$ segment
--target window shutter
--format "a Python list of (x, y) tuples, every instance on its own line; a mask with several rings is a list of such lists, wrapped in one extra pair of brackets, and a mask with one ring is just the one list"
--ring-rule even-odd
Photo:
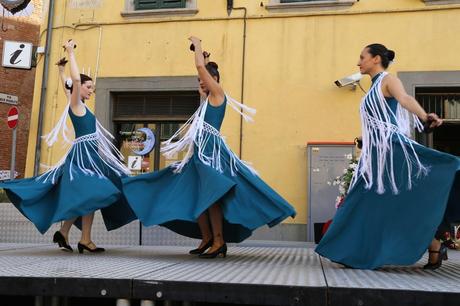
[(181, 8), (185, 8), (186, 0), (135, 0), (134, 2), (136, 11), (137, 10), (159, 9)]

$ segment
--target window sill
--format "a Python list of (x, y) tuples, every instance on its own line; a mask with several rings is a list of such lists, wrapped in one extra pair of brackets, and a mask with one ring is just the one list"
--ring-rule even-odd
[(267, 10), (275, 12), (300, 11), (299, 10), (315, 10), (328, 9), (347, 8), (352, 6), (357, 0), (326, 0), (322, 1), (305, 2), (301, 3), (297, 2), (291, 3), (272, 3), (265, 6)]
[(421, 0), (426, 3), (424, 4), (431, 5), (437, 5), (460, 4), (460, 0)]
[(123, 11), (120, 13), (122, 17), (127, 17), (125, 18), (134, 17), (160, 17), (183, 16), (192, 16), (197, 14), (198, 13), (198, 9), (194, 8), (179, 8), (177, 9), (157, 9), (147, 10), (127, 11)]

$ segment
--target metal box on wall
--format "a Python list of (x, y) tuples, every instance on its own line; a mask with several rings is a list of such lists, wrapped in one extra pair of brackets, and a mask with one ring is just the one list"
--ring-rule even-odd
[(355, 154), (355, 144), (352, 142), (341, 142), (337, 143), (331, 142), (312, 142), (307, 144), (308, 160), (307, 160), (308, 192), (308, 212), (307, 237), (308, 241), (314, 241), (315, 234), (314, 229), (314, 223), (324, 223), (333, 217), (336, 211), (335, 204), (336, 199), (339, 194), (338, 186), (334, 186), (332, 183), (337, 177), (343, 175), (350, 162)]

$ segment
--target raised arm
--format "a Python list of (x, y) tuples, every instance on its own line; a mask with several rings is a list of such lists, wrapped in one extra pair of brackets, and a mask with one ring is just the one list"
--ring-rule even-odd
[(406, 92), (401, 81), (396, 77), (391, 75), (387, 75), (383, 81), (383, 91), (388, 93), (388, 95), (393, 97), (406, 109), (420, 118), (423, 122), (432, 121), (430, 127), (432, 128), (440, 126), (444, 122), (434, 113), (427, 114), (426, 112), (416, 100)]
[(65, 93), (67, 98), (67, 100), (69, 100), (71, 96), (70, 90), (66, 87), (66, 83), (65, 66), (68, 61), (64, 57), (60, 59), (56, 64), (58, 66), (59, 72), (59, 77)]
[(81, 101), (80, 93), (81, 85), (81, 81), (79, 69), (76, 60), (74, 52), (75, 44), (73, 40), (69, 40), (64, 46), (68, 54), (70, 67), (70, 76), (72, 80), (72, 92), (70, 102), (70, 106), (73, 112), (77, 114), (84, 113), (84, 109), (83, 104)]
[(214, 106), (220, 106), (223, 102), (225, 97), (225, 93), (220, 85), (211, 75), (207, 70), (200, 39), (192, 36), (189, 39), (193, 44), (195, 48), (195, 63), (199, 78), (204, 83), (206, 87), (209, 91), (209, 103)]

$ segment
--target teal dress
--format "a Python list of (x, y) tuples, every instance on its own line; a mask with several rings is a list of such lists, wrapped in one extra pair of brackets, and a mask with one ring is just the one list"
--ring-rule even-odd
[[(413, 143), (416, 152), (421, 162), (429, 167), (428, 174), (418, 177), (413, 176), (412, 187), (407, 189), (407, 166), (403, 149), (396, 133), (392, 138), (393, 146), (393, 160), (395, 172), (395, 180), (399, 189), (399, 194), (392, 193), (388, 176), (384, 177), (383, 183), (387, 191), (382, 194), (378, 193), (375, 185), (369, 190), (363, 177), (359, 177), (342, 204), (338, 209), (332, 223), (316, 248), (316, 252), (332, 261), (343, 264), (350, 267), (362, 269), (374, 269), (386, 265), (411, 265), (418, 261), (426, 251), (438, 228), (442, 231), (447, 228), (450, 222), (460, 220), (460, 159), (455, 156), (441, 152)], [(386, 98), (386, 102), (393, 113), (396, 114), (398, 102), (395, 98)], [(372, 163), (375, 170), (377, 161), (373, 160)], [(378, 180), (374, 173), (374, 181)]]
[[(217, 134), (224, 118), (227, 98), (224, 103), (218, 107), (207, 105), (203, 121), (209, 125), (202, 137), (208, 139), (205, 146), (200, 149), (195, 143), (193, 154), (180, 173), (175, 173), (173, 165), (159, 171), (122, 179), (124, 192), (132, 208), (144, 226), (161, 225), (181, 235), (193, 238), (202, 238), (197, 222), (198, 217), (212, 205), (217, 203), (221, 205), (224, 217), (223, 228), (224, 239), (228, 242), (240, 242), (249, 237), (253, 230), (264, 225), (274, 226), (290, 216), (295, 217), (295, 209), (265, 183), (244, 164), (240, 161), (235, 159), (231, 163), (233, 154), (226, 146), (220, 146), (219, 142), (223, 141), (220, 136), (212, 137), (212, 133)], [(207, 162), (202, 156), (211, 157), (220, 153), (220, 159)], [(221, 147), (220, 151), (216, 153), (216, 147)]]
[[(101, 155), (101, 149), (104, 145), (97, 128), (95, 116), (87, 108), (84, 116), (75, 116), (69, 108), (68, 113), (74, 127), (76, 137), (69, 151), (60, 164), (56, 166), (39, 176), (0, 183), (0, 187), (5, 190), (9, 198), (18, 210), (36, 226), (40, 233), (45, 233), (53, 223), (86, 215), (100, 209), (107, 229), (112, 230), (120, 227), (136, 219), (121, 190), (121, 177), (125, 175), (119, 165), (111, 164), (110, 159), (115, 160), (105, 149), (106, 155)], [(81, 220), (77, 220), (77, 227)]]

